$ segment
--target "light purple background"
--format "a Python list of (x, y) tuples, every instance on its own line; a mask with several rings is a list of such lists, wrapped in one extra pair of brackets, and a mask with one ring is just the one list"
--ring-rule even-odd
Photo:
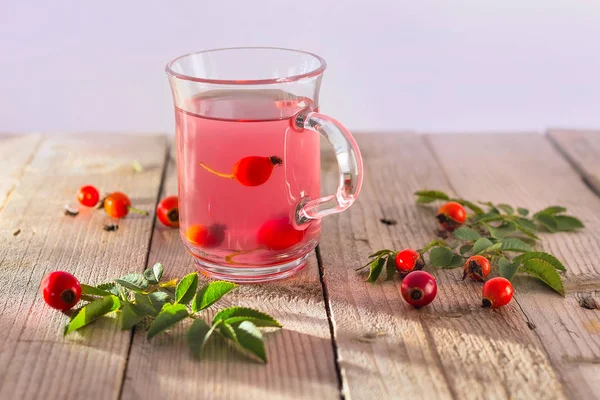
[(315, 0), (300, 1), (272, 0), (233, 1), (215, 0), (30, 1), (0, 0), (0, 132), (173, 131), (173, 115), (170, 94), (163, 65), (174, 56), (201, 49), (250, 45), (280, 46), (309, 50), (325, 57), (329, 65), (322, 92), (321, 109), (342, 121), (352, 130), (488, 131), (509, 130), (540, 130), (548, 126), (590, 127), (600, 128), (600, 2), (592, 0), (536, 0), (470, 1), (388, 0), (353, 1)]

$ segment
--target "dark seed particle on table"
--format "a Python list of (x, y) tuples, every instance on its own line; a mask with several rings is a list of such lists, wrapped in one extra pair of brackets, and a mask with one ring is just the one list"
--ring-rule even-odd
[(115, 231), (119, 230), (118, 229), (118, 225), (116, 224), (107, 224), (105, 225), (104, 225), (103, 229), (108, 232)]

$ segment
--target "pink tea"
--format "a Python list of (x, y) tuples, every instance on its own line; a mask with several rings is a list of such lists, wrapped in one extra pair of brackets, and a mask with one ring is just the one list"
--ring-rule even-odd
[(248, 91), (212, 91), (186, 101), (184, 110), (176, 107), (177, 154), (178, 158), (180, 229), (182, 239), (188, 251), (203, 265), (215, 265), (236, 268), (264, 267), (287, 263), (304, 256), (317, 245), (320, 231), (320, 220), (298, 226), (294, 222), (297, 205), (304, 199), (317, 199), (320, 194), (320, 137), (315, 131), (294, 129), (292, 119), (299, 110), (311, 108), (312, 104), (307, 98), (297, 98), (277, 90)]

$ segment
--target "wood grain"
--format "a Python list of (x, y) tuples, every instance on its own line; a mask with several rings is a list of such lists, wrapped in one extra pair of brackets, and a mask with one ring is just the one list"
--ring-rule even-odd
[[(330, 333), (317, 266), (316, 257), (312, 256), (306, 269), (292, 278), (274, 283), (241, 286), (227, 296), (219, 306), (238, 305), (253, 307), (271, 314), (283, 324), (284, 330), (264, 333), (269, 362), (265, 365), (257, 363), (238, 353), (222, 340), (216, 340), (207, 347), (203, 359), (199, 362), (191, 358), (185, 339), (186, 325), (182, 325), (147, 342), (143, 328), (136, 330), (123, 389), (123, 399), (170, 398), (176, 394), (180, 398), (219, 399), (258, 399), (269, 398), (304, 399), (339, 399), (339, 392)], [(165, 275), (169, 277), (180, 277), (194, 270), (194, 263), (181, 244), (178, 231), (156, 224), (148, 265), (161, 261), (165, 267)], [(176, 194), (177, 186), (175, 155), (171, 155), (163, 195)], [(213, 311), (209, 310), (205, 318), (212, 318)]]
[(600, 195), (600, 131), (564, 130), (551, 130), (547, 133), (549, 138), (582, 176), (598, 195)]
[(0, 137), (0, 214), (11, 194), (18, 185), (42, 140), (41, 135), (36, 135), (14, 136), (5, 135)]
[(505, 135), (443, 135), (427, 137), (453, 189), (462, 197), (473, 200), (486, 200), (511, 204), (537, 210), (549, 205), (564, 205), (573, 214), (581, 218), (586, 225), (585, 230), (575, 233), (542, 234), (541, 248), (555, 255), (565, 263), (568, 271), (564, 277), (568, 294), (565, 300), (531, 279), (524, 278), (517, 281), (516, 301), (535, 328), (534, 332), (541, 340), (571, 397), (577, 399), (596, 398), (600, 392), (600, 329), (600, 311), (581, 308), (578, 299), (582, 296), (598, 297), (600, 266), (597, 261), (600, 250), (600, 200), (582, 181), (578, 174), (550, 143), (545, 137), (535, 134), (509, 134)]
[[(141, 271), (145, 265), (153, 222), (153, 215), (165, 161), (166, 141), (164, 137), (146, 137), (126, 135), (80, 135), (50, 137), (42, 143), (10, 197), (0, 216), (0, 268), (2, 275), (0, 292), (0, 398), (31, 399), (115, 399), (119, 394), (131, 333), (119, 331), (113, 320), (107, 318), (63, 339), (62, 328), (67, 319), (64, 315), (44, 305), (38, 287), (44, 275), (53, 270), (65, 270), (74, 273), (82, 282), (99, 283), (132, 271)], [(138, 207), (152, 212), (147, 218), (133, 215), (119, 221), (118, 232), (105, 232), (101, 227), (110, 220), (102, 210), (83, 209), (76, 218), (65, 216), (62, 209), (65, 203), (77, 204), (75, 196), (77, 189), (84, 184), (94, 184), (104, 192), (119, 190), (126, 192)], [(135, 158), (143, 165), (144, 171), (138, 174), (131, 166)], [(16, 229), (22, 230), (18, 236), (12, 236)]]
[[(562, 386), (551, 365), (538, 337), (527, 325), (527, 319), (516, 302), (497, 312), (481, 309), (481, 284), (460, 280), (460, 270), (435, 271), (439, 289), (437, 299), (429, 306), (418, 311), (406, 304), (399, 293), (400, 281), (369, 283), (365, 282), (366, 275), (353, 270), (364, 263), (367, 255), (382, 248), (399, 249), (408, 247), (419, 248), (433, 238), (437, 227), (431, 208), (415, 206), (413, 192), (425, 188), (451, 189), (442, 170), (422, 137), (408, 134), (371, 134), (357, 136), (365, 161), (365, 184), (358, 200), (349, 211), (325, 220), (321, 249), (325, 274), (324, 278), (331, 306), (346, 398), (365, 398), (480, 399), (537, 398), (551, 399), (564, 397)], [(330, 191), (337, 182), (336, 165), (330, 162), (323, 165), (329, 170), (323, 190)], [(383, 217), (398, 220), (398, 225), (387, 226), (378, 221)]]

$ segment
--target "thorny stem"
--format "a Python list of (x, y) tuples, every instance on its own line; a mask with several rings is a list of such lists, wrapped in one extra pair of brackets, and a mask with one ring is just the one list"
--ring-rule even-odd
[(219, 172), (209, 167), (202, 162), (198, 163), (205, 169), (210, 172), (217, 176), (230, 179), (234, 179), (235, 178), (233, 174), (227, 174)]

